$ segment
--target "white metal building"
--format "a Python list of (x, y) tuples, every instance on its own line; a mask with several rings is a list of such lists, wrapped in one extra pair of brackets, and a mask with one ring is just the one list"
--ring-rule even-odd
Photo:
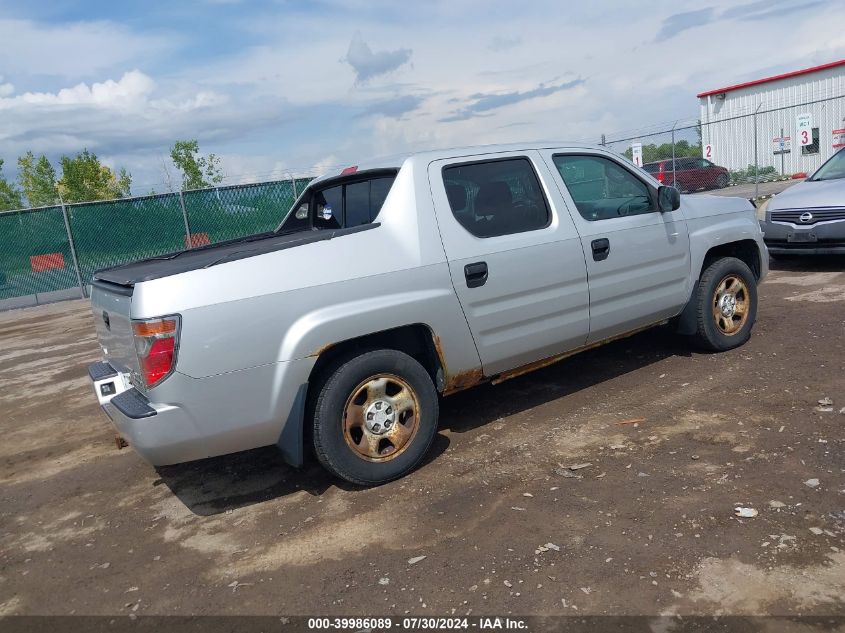
[(730, 169), (742, 169), (755, 164), (755, 151), (758, 166), (771, 166), (786, 175), (813, 171), (836, 151), (845, 146), (845, 59), (826, 64), (698, 93), (704, 157)]

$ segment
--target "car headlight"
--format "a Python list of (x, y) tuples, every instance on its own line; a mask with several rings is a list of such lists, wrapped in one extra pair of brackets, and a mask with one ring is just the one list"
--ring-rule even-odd
[(762, 221), (766, 219), (766, 212), (770, 202), (771, 202), (772, 198), (768, 198), (756, 206), (756, 215), (758, 219)]

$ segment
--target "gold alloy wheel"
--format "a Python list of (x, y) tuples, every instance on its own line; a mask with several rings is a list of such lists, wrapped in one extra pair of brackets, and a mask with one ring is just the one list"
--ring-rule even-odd
[(713, 315), (717, 327), (724, 335), (731, 336), (740, 331), (747, 321), (749, 313), (749, 294), (747, 286), (740, 276), (733, 274), (729, 274), (723, 278), (715, 290), (712, 303)]
[(363, 381), (353, 390), (344, 407), (343, 420), (343, 434), (347, 444), (358, 456), (368, 461), (381, 462), (396, 458), (410, 445), (419, 427), (420, 407), (416, 393), (404, 379), (392, 374), (378, 374)]

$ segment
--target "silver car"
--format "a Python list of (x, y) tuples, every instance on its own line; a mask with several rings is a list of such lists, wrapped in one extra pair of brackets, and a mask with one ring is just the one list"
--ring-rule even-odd
[(765, 242), (772, 255), (826, 254), (845, 254), (845, 147), (826, 161), (818, 170), (804, 181), (793, 186), (767, 201), (760, 211), (762, 228)]

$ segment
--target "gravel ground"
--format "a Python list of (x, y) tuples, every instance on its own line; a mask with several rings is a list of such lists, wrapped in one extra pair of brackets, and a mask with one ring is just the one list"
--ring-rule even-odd
[[(845, 614), (845, 437), (845, 276), (842, 259), (808, 259), (777, 266), (761, 289), (761, 309), (751, 342), (737, 350), (717, 356), (690, 351), (685, 341), (660, 328), (608, 345), (496, 387), (481, 387), (444, 400), (442, 427), (429, 460), (409, 477), (376, 489), (362, 490), (336, 482), (314, 465), (295, 472), (271, 448), (155, 470), (129, 449), (120, 451), (91, 391), (84, 368), (98, 356), (89, 309), (82, 301), (0, 313), (0, 614), (431, 614)], [(734, 516), (737, 506), (758, 511), (752, 519)]]

